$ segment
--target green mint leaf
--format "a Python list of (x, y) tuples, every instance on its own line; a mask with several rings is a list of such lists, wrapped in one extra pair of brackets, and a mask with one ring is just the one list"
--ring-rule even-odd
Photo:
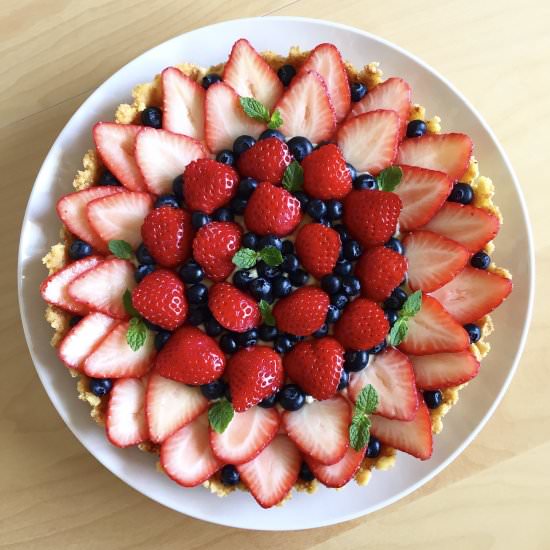
[(129, 260), (133, 258), (133, 252), (132, 248), (130, 244), (123, 240), (109, 240), (108, 247), (112, 254), (119, 258)]
[(145, 324), (141, 318), (133, 317), (130, 321), (129, 327), (127, 331), (126, 338), (128, 344), (133, 351), (137, 351), (145, 344), (147, 337), (147, 328)]
[(379, 188), (383, 191), (392, 192), (394, 191), (401, 181), (403, 173), (401, 168), (397, 166), (391, 166), (381, 171), (377, 178)]
[(361, 391), (356, 401), (355, 408), (355, 413), (361, 413), (361, 415), (366, 415), (370, 414), (374, 412), (378, 404), (379, 398), (376, 390), (371, 384), (367, 384)]
[(283, 261), (283, 257), (281, 252), (277, 248), (273, 246), (265, 246), (259, 253), (259, 257), (267, 264), (272, 267), (276, 267), (280, 265)]
[(248, 248), (242, 248), (233, 256), (232, 261), (238, 268), (243, 269), (247, 269), (252, 267), (256, 264), (258, 257), (258, 253), (252, 249)]
[(275, 326), (276, 322), (272, 312), (272, 307), (266, 300), (262, 300), (259, 302), (259, 306), (262, 317), (265, 324), (271, 326)]
[(233, 418), (234, 414), (234, 410), (232, 405), (227, 399), (222, 399), (214, 404), (208, 411), (208, 418), (210, 425), (215, 432), (219, 433), (223, 433)]
[(240, 97), (240, 103), (243, 110), (246, 115), (255, 120), (262, 122), (269, 123), (271, 118), (268, 110), (262, 103), (251, 97)]
[(129, 289), (127, 289), (124, 294), (123, 297), (123, 303), (126, 313), (132, 317), (136, 317), (138, 318), (140, 317), (140, 313), (134, 308), (132, 301), (132, 297), (131, 293)]
[(368, 443), (370, 435), (370, 428), (371, 424), (369, 419), (364, 416), (360, 417), (354, 418), (349, 428), (349, 438), (351, 446), (354, 450), (359, 451), (364, 448), (365, 448)]
[(296, 192), (302, 190), (303, 184), (303, 170), (300, 164), (295, 160), (286, 168), (283, 177), (282, 184), (285, 189), (291, 192)]
[(390, 331), (389, 338), (389, 344), (392, 346), (398, 346), (406, 338), (408, 331), (408, 318), (402, 317), (397, 320), (393, 326)]
[(422, 291), (418, 290), (409, 296), (400, 311), (400, 316), (408, 318), (412, 317), (420, 311), (422, 303)]
[(283, 120), (281, 114), (279, 110), (275, 110), (271, 115), (270, 119), (268, 123), (268, 128), (273, 130), (278, 128), (283, 125)]

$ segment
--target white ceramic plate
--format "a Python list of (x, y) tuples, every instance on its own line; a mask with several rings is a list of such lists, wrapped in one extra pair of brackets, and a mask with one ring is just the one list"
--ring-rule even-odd
[[(488, 126), (454, 87), (422, 62), (396, 46), (360, 30), (319, 20), (282, 17), (268, 17), (230, 21), (199, 29), (175, 38), (148, 51), (121, 69), (96, 90), (77, 111), (55, 141), (37, 177), (28, 205), (22, 229), (19, 254), (19, 297), (24, 330), (37, 372), (52, 402), (67, 425), (86, 448), (106, 467), (136, 490), (179, 512), (208, 521), (241, 528), (268, 530), (291, 530), (324, 526), (352, 519), (391, 504), (427, 482), (458, 456), (473, 439), (492, 414), (508, 386), (523, 348), (531, 311), (534, 263), (530, 232), (523, 196), (508, 160)], [(506, 221), (497, 239), (496, 262), (511, 269), (514, 275), (514, 293), (495, 314), (496, 333), (491, 339), (493, 350), (484, 362), (479, 377), (462, 392), (459, 405), (446, 418), (443, 433), (435, 438), (435, 450), (432, 458), (424, 463), (400, 452), (395, 469), (388, 472), (375, 472), (368, 486), (363, 488), (351, 483), (340, 491), (321, 489), (313, 495), (296, 494), (283, 507), (262, 510), (248, 494), (237, 492), (221, 500), (202, 488), (184, 489), (155, 470), (155, 457), (134, 449), (120, 450), (109, 444), (102, 430), (89, 418), (89, 407), (76, 399), (75, 382), (60, 363), (49, 344), (51, 330), (43, 318), (44, 305), (37, 290), (46, 273), (39, 260), (57, 238), (59, 226), (54, 207), (56, 200), (71, 189), (70, 184), (85, 151), (92, 146), (91, 127), (97, 120), (111, 120), (117, 104), (129, 100), (132, 86), (148, 81), (165, 67), (184, 61), (210, 66), (226, 59), (233, 43), (240, 37), (247, 37), (258, 50), (271, 50), (285, 54), (294, 43), (308, 49), (323, 41), (337, 44), (344, 57), (358, 67), (374, 60), (380, 61), (385, 76), (399, 75), (412, 85), (414, 101), (427, 106), (429, 112), (442, 115), (445, 130), (465, 132), (473, 138), (482, 173), (492, 177), (497, 187), (496, 198)]]

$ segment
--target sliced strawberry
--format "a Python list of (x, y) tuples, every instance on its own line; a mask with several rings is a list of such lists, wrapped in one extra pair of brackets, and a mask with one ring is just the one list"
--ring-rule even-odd
[(223, 81), (229, 85), (242, 97), (253, 97), (271, 110), (283, 92), (283, 86), (276, 73), (251, 45), (248, 40), (242, 38), (234, 43), (230, 55), (223, 72)]
[(134, 156), (135, 141), (138, 133), (143, 127), (136, 125), (119, 124), (107, 122), (98, 122), (93, 129), (93, 138), (98, 152), (103, 163), (109, 170), (125, 187), (131, 191), (146, 191), (145, 183), (136, 163)]
[(184, 135), (204, 142), (204, 114), (205, 90), (201, 85), (174, 67), (169, 67), (162, 72), (163, 106), (163, 114), (162, 118), (163, 128), (171, 132)]
[(324, 79), (316, 71), (309, 71), (294, 77), (289, 87), (285, 92), (275, 107), (281, 113), (283, 124), (279, 129), (286, 137), (304, 136), (314, 143), (330, 139), (336, 127), (336, 118)]
[(148, 191), (158, 195), (171, 192), (174, 178), (183, 173), (187, 165), (195, 160), (207, 157), (208, 153), (202, 143), (193, 138), (163, 130), (148, 127), (141, 130), (136, 139), (135, 158), (144, 179)]
[(465, 173), (472, 153), (473, 145), (471, 140), (467, 135), (459, 133), (450, 133), (448, 134), (433, 134), (411, 139), (406, 139), (400, 144), (397, 157), (397, 163), (425, 168), (445, 172), (451, 180), (458, 180)]
[(129, 243), (134, 249), (141, 243), (140, 229), (146, 216), (153, 209), (153, 199), (150, 194), (139, 192), (124, 192), (93, 200), (87, 206), (87, 214), (90, 225), (99, 235), (106, 244), (111, 240), (123, 240)]
[(417, 386), (423, 390), (437, 390), (460, 385), (472, 379), (478, 374), (480, 366), (479, 362), (470, 351), (465, 351), (456, 353), (443, 353), (431, 355), (417, 356), (409, 356), (414, 370)]
[(358, 171), (371, 173), (375, 175), (392, 164), (396, 157), (400, 126), (399, 117), (395, 111), (385, 110), (376, 110), (351, 119), (342, 124), (338, 130), (336, 136), (337, 143), (342, 151), (346, 161), (352, 164)]
[(210, 432), (210, 441), (213, 452), (217, 458), (225, 463), (236, 464), (242, 464), (251, 460), (259, 454), (272, 440), (277, 434), (280, 423), (280, 416), (275, 408), (266, 409), (255, 406), (244, 412), (236, 413), (228, 426), (223, 433), (218, 433), (212, 430)]
[(134, 272), (134, 267), (129, 261), (116, 258), (111, 258), (86, 271), (71, 282), (68, 288), (68, 293), (71, 298), (83, 304), (91, 310), (100, 312), (119, 319), (124, 319), (128, 317), (124, 307), (122, 297), (127, 289), (132, 290), (135, 285)]
[(205, 137), (208, 148), (215, 153), (225, 149), (232, 149), (234, 140), (241, 135), (249, 135), (256, 137), (265, 129), (265, 125), (249, 117), (244, 113), (237, 93), (228, 85), (223, 82), (217, 82), (209, 87), (206, 93), (205, 110)]
[(283, 434), (279, 434), (271, 442), (256, 458), (244, 464), (237, 466), (241, 479), (248, 488), (255, 499), (263, 508), (268, 508), (280, 503), (289, 492), (298, 478), (301, 464), (301, 457), (299, 451), (291, 440)]
[(62, 269), (54, 273), (48, 277), (41, 283), (40, 288), (41, 295), (44, 300), (50, 304), (56, 306), (73, 313), (81, 315), (88, 313), (88, 308), (86, 305), (76, 301), (69, 295), (68, 290), (69, 285), (80, 275), (101, 263), (102, 258), (95, 256), (90, 256), (85, 258), (71, 263)]
[(91, 313), (83, 319), (66, 334), (58, 349), (58, 355), (65, 365), (71, 368), (79, 370), (85, 360), (107, 335), (113, 328), (118, 321), (101, 313)]
[(215, 458), (210, 448), (209, 441), (208, 419), (207, 415), (203, 414), (190, 423), (181, 428), (163, 442), (160, 452), (160, 462), (165, 473), (172, 479), (184, 487), (194, 487), (204, 482), (222, 466), (222, 462)]
[(344, 119), (348, 113), (351, 101), (348, 77), (341, 55), (337, 48), (333, 44), (323, 43), (314, 48), (300, 69), (300, 74), (311, 71), (315, 71), (324, 79), (331, 102), (334, 108), (337, 123)]
[(332, 488), (338, 488), (342, 487), (350, 481), (359, 468), (365, 456), (364, 449), (357, 451), (350, 447), (346, 451), (344, 457), (339, 461), (332, 465), (325, 465), (310, 459), (307, 462), (312, 472), (318, 480), (326, 486)]
[(147, 373), (152, 365), (155, 354), (154, 335), (148, 330), (144, 345), (136, 351), (132, 350), (127, 341), (127, 334), (130, 322), (120, 322), (99, 345), (93, 353), (88, 356), (83, 365), (83, 370), (88, 376), (96, 378), (117, 378), (140, 377)]
[(462, 246), (456, 242), (441, 235), (427, 231), (416, 231), (407, 235), (403, 242), (408, 263), (408, 284), (413, 291), (419, 289), (425, 292), (431, 292), (446, 284), (464, 268), (469, 258), (469, 252)]
[(59, 200), (56, 206), (57, 214), (69, 231), (79, 238), (90, 244), (93, 248), (102, 253), (107, 251), (107, 247), (99, 235), (91, 226), (87, 216), (87, 205), (93, 200), (122, 192), (122, 188), (114, 186), (94, 186), (87, 189), (66, 195)]
[(423, 294), (421, 310), (408, 321), (408, 334), (398, 348), (405, 353), (415, 355), (427, 355), (445, 352), (459, 352), (465, 350), (470, 344), (468, 334), (464, 328), (454, 320), (437, 299)]
[(419, 228), (429, 222), (444, 203), (452, 190), (452, 181), (442, 172), (409, 166), (401, 166), (403, 175), (400, 183), (394, 191), (401, 199), (403, 208), (399, 217), (400, 231), (410, 231)]
[(418, 407), (418, 398), (413, 370), (410, 362), (406, 355), (391, 346), (381, 353), (375, 356), (373, 361), (363, 370), (350, 374), (349, 396), (354, 402), (361, 391), (367, 384), (371, 384), (377, 391), (379, 398), (379, 403), (375, 412), (381, 416), (403, 420), (410, 420), (414, 418)]
[(500, 222), (496, 216), (482, 209), (469, 205), (464, 205), (452, 202), (446, 202), (436, 215), (421, 229), (423, 229), (437, 233), (456, 241), (465, 247), (471, 252), (476, 252), (484, 247), (484, 245), (495, 237), (499, 230), (500, 226)]
[(145, 392), (147, 382), (146, 378), (141, 379), (133, 378), (116, 380), (111, 391), (107, 410), (106, 425), (106, 434), (111, 443), (119, 447), (125, 447), (142, 443), (148, 439), (148, 433), (144, 410)]
[(430, 458), (432, 454), (433, 444), (431, 419), (429, 412), (424, 402), (420, 399), (419, 407), (414, 420), (409, 421), (397, 420), (391, 420), (378, 415), (371, 415), (371, 434), (380, 439), (383, 443), (423, 460)]
[(453, 317), (460, 324), (475, 322), (492, 311), (505, 300), (512, 290), (513, 285), (511, 280), (490, 272), (468, 266), (447, 284), (434, 292), (433, 296), (439, 300), (442, 305)]
[(351, 420), (351, 408), (348, 402), (341, 396), (336, 396), (330, 399), (322, 401), (315, 401), (294, 412), (285, 411), (283, 415), (283, 425), (288, 435), (301, 451), (316, 461), (325, 464), (335, 464), (343, 457), (349, 444), (348, 428)]
[(151, 442), (161, 443), (176, 431), (196, 418), (208, 409), (208, 401), (202, 394), (199, 388), (194, 387), (163, 377), (156, 373), (152, 373), (149, 379), (146, 396), (146, 415)]

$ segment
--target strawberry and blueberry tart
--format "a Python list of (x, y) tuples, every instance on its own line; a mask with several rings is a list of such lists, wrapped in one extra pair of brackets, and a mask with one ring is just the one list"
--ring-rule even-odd
[(478, 374), (493, 326), (489, 315), (512, 291), (511, 275), (490, 259), (502, 218), (492, 199), (495, 189), (490, 179), (479, 175), (471, 139), (463, 133), (442, 133), (440, 117), (426, 118), (425, 108), (412, 102), (411, 86), (398, 76), (383, 80), (377, 62), (358, 70), (344, 61), (334, 44), (321, 44), (308, 53), (293, 47), (287, 56), (257, 52), (245, 38), (235, 43), (226, 62), (208, 70), (189, 64), (167, 67), (152, 82), (135, 87), (133, 104), (120, 104), (113, 122), (97, 122), (92, 131), (95, 148), (87, 152), (72, 191), (57, 201), (57, 212), (62, 222), (61, 239), (43, 259), (50, 273), (40, 286), (59, 359), (78, 380), (79, 397), (91, 405), (93, 418), (105, 427), (108, 440), (118, 447), (137, 446), (158, 456), (159, 469), (183, 487), (204, 486), (222, 497), (236, 488), (247, 490), (263, 508), (284, 502), (293, 488), (312, 492), (318, 483), (338, 489), (352, 480), (366, 485), (374, 469), (390, 469), (399, 450), (426, 461), (432, 454), (433, 436), (442, 430), (442, 418), (457, 401), (459, 390)]

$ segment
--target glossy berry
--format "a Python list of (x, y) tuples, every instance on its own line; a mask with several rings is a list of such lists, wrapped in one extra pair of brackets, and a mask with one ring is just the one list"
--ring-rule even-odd
[(369, 355), (374, 355), (378, 354), (383, 351), (387, 347), (387, 343), (385, 339), (368, 350)]
[(248, 289), (251, 295), (258, 301), (263, 300), (267, 300), (270, 296), (272, 289), (272, 285), (266, 278), (260, 277), (259, 278), (253, 279), (248, 286)]
[(327, 206), (326, 218), (331, 221), (337, 220), (341, 218), (343, 214), (343, 202), (333, 199), (326, 202), (326, 208)]
[(412, 120), (407, 124), (406, 135), (409, 138), (413, 138), (420, 137), (426, 134), (427, 130), (427, 127), (425, 122), (421, 120)]
[(357, 102), (361, 100), (365, 96), (367, 92), (367, 87), (362, 83), (358, 82), (354, 82), (350, 84), (350, 93), (352, 102)]
[(351, 261), (355, 261), (362, 255), (363, 249), (357, 241), (353, 240), (349, 240), (344, 243), (343, 248), (343, 255), (346, 260)]
[(224, 330), (218, 321), (214, 317), (210, 317), (204, 322), (205, 333), (212, 337), (216, 337), (220, 335)]
[(240, 476), (235, 466), (227, 464), (221, 469), (220, 478), (223, 484), (227, 486), (233, 486), (239, 483), (240, 479)]
[(373, 459), (378, 457), (380, 453), (381, 449), (381, 445), (380, 441), (375, 437), (371, 435), (369, 439), (368, 444), (366, 450), (366, 457)]
[(258, 182), (253, 178), (244, 178), (239, 182), (237, 194), (241, 198), (248, 199), (252, 194), (258, 186)]
[(230, 150), (221, 150), (216, 156), (216, 161), (229, 165), (233, 165), (235, 160), (234, 153)]
[(259, 137), (258, 140), (262, 140), (274, 137), (275, 138), (280, 140), (281, 141), (285, 142), (285, 137), (280, 131), (272, 129), (267, 129), (262, 132)]
[(282, 298), (289, 295), (292, 290), (292, 285), (289, 280), (285, 276), (279, 275), (272, 280), (272, 293), (275, 298)]
[(157, 198), (154, 204), (154, 208), (160, 208), (164, 206), (168, 206), (174, 208), (179, 208), (179, 202), (176, 196), (171, 194), (162, 195)]
[[(296, 271), (299, 267), (299, 261), (296, 255), (292, 254), (287, 254), (282, 263), (280, 267), (285, 272), (290, 273)], [(284, 241), (287, 242), (289, 241)]]
[(196, 305), (202, 305), (208, 303), (208, 288), (203, 284), (199, 283), (186, 288), (186, 296), (189, 304)]
[(268, 246), (276, 248), (278, 250), (282, 250), (282, 241), (279, 237), (272, 235), (268, 235), (261, 237), (259, 241), (258, 248), (261, 249)]
[(155, 336), (155, 348), (159, 351), (162, 349), (171, 336), (172, 333), (168, 331), (163, 330), (159, 330)]
[(79, 239), (75, 239), (71, 244), (69, 248), (69, 257), (74, 260), (78, 260), (86, 257), (91, 255), (93, 251), (92, 246), (84, 241)]
[(448, 201), (462, 204), (466, 205), (470, 204), (473, 200), (474, 195), (473, 190), (471, 186), (465, 183), (456, 183), (453, 188), (448, 198)]
[(394, 237), (391, 237), (384, 245), (385, 247), (395, 251), (396, 252), (402, 255), (403, 255), (405, 251), (402, 242), (398, 239)]
[(288, 278), (292, 285), (296, 287), (300, 287), (304, 285), (308, 282), (309, 278), (308, 273), (301, 269), (298, 269), (293, 271), (288, 274)]
[(348, 275), (342, 277), (341, 286), (344, 293), (349, 297), (357, 296), (361, 290), (361, 284), (358, 278), (353, 276)]
[(359, 350), (357, 351), (349, 351), (345, 353), (344, 369), (349, 372), (359, 372), (367, 366), (369, 359), (369, 355), (367, 351), (363, 350)]
[(301, 136), (297, 136), (290, 139), (287, 144), (295, 160), (301, 162), (306, 157), (313, 151), (313, 146), (311, 142), (306, 138)]
[(259, 248), (258, 243), (259, 243), (259, 239), (257, 235), (251, 232), (248, 232), (243, 235), (241, 242), (241, 246), (244, 248), (249, 248), (253, 250), (257, 250)]
[(366, 173), (357, 176), (357, 177), (353, 182), (353, 188), (357, 190), (374, 190), (378, 189), (378, 184), (376, 178), (370, 174)]
[(179, 275), (183, 282), (189, 285), (200, 283), (205, 276), (204, 271), (195, 261), (188, 261), (179, 268)]
[(183, 201), (183, 174), (182, 176), (181, 174), (174, 178), (174, 179), (172, 183), (172, 187), (173, 193), (180, 202)]
[(481, 336), (481, 330), (479, 326), (472, 323), (471, 323), (464, 325), (464, 328), (468, 333), (470, 341), (472, 344), (476, 343), (480, 340)]
[(284, 87), (288, 86), (296, 74), (296, 70), (293, 66), (289, 64), (285, 64), (278, 69), (277, 75)]
[(331, 324), (335, 323), (340, 317), (341, 315), (341, 310), (334, 305), (330, 304), (327, 311), (326, 319), (326, 323)]
[(322, 277), (321, 282), (321, 288), (330, 295), (337, 293), (341, 287), (341, 279), (337, 275), (329, 274)]
[(210, 73), (203, 77), (202, 81), (201, 82), (204, 89), (208, 89), (209, 86), (213, 84), (222, 80), (220, 75), (219, 75), (215, 73)]
[(485, 270), (490, 266), (491, 260), (490, 256), (484, 252), (481, 251), (474, 254), (470, 260), (470, 264), (475, 268)]
[(237, 270), (233, 276), (233, 284), (241, 290), (247, 290), (249, 284), (253, 279), (252, 274), (247, 270)]
[(294, 384), (286, 384), (280, 391), (278, 397), (279, 404), (286, 410), (291, 411), (295, 411), (301, 408), (305, 403), (305, 395), (302, 389), (298, 386)]
[(346, 370), (342, 370), (339, 384), (337, 388), (339, 392), (340, 391), (348, 387), (349, 383), (349, 374)]
[(238, 345), (237, 340), (235, 335), (230, 333), (225, 333), (227, 334), (222, 335), (219, 342), (220, 347), (222, 351), (228, 354), (234, 354), (238, 349)]
[(276, 184), (282, 180), (287, 167), (292, 161), (292, 156), (285, 142), (275, 137), (269, 137), (259, 141), (249, 149), (240, 155), (237, 161), (237, 166), (240, 174), (243, 176), (251, 177), (260, 182), (268, 182)]
[(247, 204), (247, 199), (245, 199), (240, 197), (236, 197), (232, 199), (230, 203), (230, 207), (234, 215), (239, 216), (243, 215), (245, 211)]
[(300, 479), (304, 481), (309, 482), (313, 481), (315, 478), (314, 474), (311, 471), (309, 467), (306, 462), (302, 462), (300, 469), (299, 476)]
[(201, 393), (209, 400), (219, 399), (224, 396), (224, 394), (226, 387), (226, 383), (222, 379), (218, 379), (208, 383), (200, 386)]
[(112, 387), (112, 380), (107, 378), (100, 379), (96, 379), (92, 378), (89, 382), (89, 388), (92, 393), (97, 396), (100, 397), (107, 395), (111, 391)]
[(349, 163), (346, 163), (346, 165), (350, 174), (352, 181), (352, 182), (356, 179), (358, 175), (357, 171), (354, 166)]
[(136, 258), (139, 264), (153, 265), (155, 262), (149, 251), (143, 243), (138, 246), (136, 253)]
[(98, 184), (102, 186), (120, 186), (121, 184), (117, 178), (109, 171), (105, 169), (101, 175), (99, 179)]
[(294, 244), (292, 241), (288, 240), (284, 240), (282, 243), (281, 250), (283, 255), (287, 255), (295, 253), (294, 252)]
[(349, 300), (346, 294), (342, 292), (338, 292), (334, 294), (330, 297), (330, 301), (332, 305), (336, 306), (340, 310), (344, 309), (347, 304)]
[(258, 407), (259, 406), (263, 408), (272, 408), (276, 405), (278, 396), (278, 392), (275, 392), (258, 403)]
[(234, 219), (234, 215), (232, 210), (228, 208), (220, 208), (214, 212), (212, 217), (216, 221), (224, 222), (233, 221)]
[(141, 112), (141, 121), (143, 125), (158, 129), (162, 129), (162, 110), (156, 107), (148, 107)]
[(198, 211), (194, 211), (191, 216), (192, 225), (195, 230), (197, 230), (204, 226), (208, 224), (212, 221), (212, 218), (205, 213)]
[(250, 330), (236, 335), (237, 342), (240, 347), (248, 347), (256, 345), (258, 338), (258, 331), (255, 329), (250, 329)]
[(301, 210), (305, 211), (306, 210), (310, 200), (309, 196), (305, 193), (301, 191), (299, 191), (294, 194), (294, 196), (299, 200), (300, 204)]
[(342, 261), (338, 261), (334, 269), (334, 273), (342, 276), (350, 274), (353, 268), (353, 266), (350, 261), (344, 260), (340, 260)]
[(155, 266), (153, 265), (139, 265), (135, 272), (134, 273), (134, 278), (137, 283), (140, 283), (146, 275), (148, 275), (154, 271), (155, 271)]
[(320, 199), (313, 199), (308, 202), (306, 208), (306, 212), (315, 220), (319, 220), (325, 217), (327, 213), (327, 207), (324, 201)]
[(284, 354), (291, 350), (294, 345), (294, 343), (291, 338), (287, 335), (282, 334), (282, 335), (277, 336), (274, 342), (274, 346), (273, 347), (276, 352), (280, 354)]
[(385, 309), (385, 315), (390, 327), (394, 325), (398, 318), (398, 312), (394, 309)]
[(423, 397), (426, 404), (430, 409), (437, 409), (443, 402), (443, 396), (440, 390), (433, 391), (423, 391)]
[(233, 144), (233, 152), (237, 157), (243, 153), (247, 150), (251, 148), (257, 141), (251, 136), (247, 135), (242, 135), (237, 137)]
[(321, 338), (325, 337), (328, 333), (329, 328), (327, 323), (324, 323), (319, 329), (312, 334), (313, 338)]
[(384, 309), (393, 309), (397, 310), (401, 309), (405, 302), (408, 296), (404, 290), (400, 288), (395, 288), (392, 292), (389, 298), (386, 299), (384, 303)]
[(276, 327), (265, 324), (262, 324), (258, 329), (258, 333), (259, 339), (267, 342), (276, 340), (275, 339), (278, 335), (278, 331)]

